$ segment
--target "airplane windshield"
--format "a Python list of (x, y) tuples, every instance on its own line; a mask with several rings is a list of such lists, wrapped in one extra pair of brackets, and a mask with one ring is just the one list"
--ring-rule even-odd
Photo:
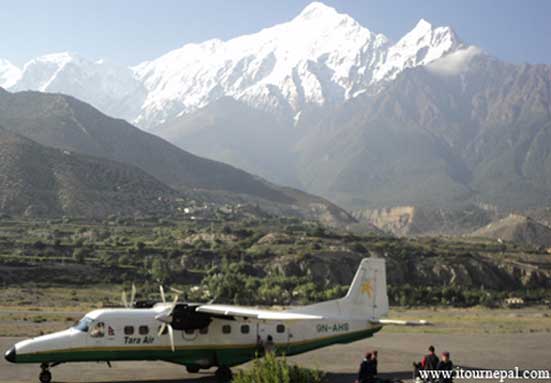
[(85, 317), (84, 317), (74, 326), (72, 327), (75, 329), (84, 332), (88, 332), (90, 324), (91, 324), (93, 320), (89, 318)]

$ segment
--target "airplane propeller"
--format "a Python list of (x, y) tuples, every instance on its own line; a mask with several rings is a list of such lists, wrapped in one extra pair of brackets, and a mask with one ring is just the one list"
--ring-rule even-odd
[(130, 297), (130, 301), (128, 301), (126, 291), (123, 290), (121, 298), (122, 300), (123, 306), (126, 308), (131, 308), (134, 303), (135, 298), (136, 294), (136, 288), (135, 284), (132, 284), (132, 288)]
[[(173, 329), (171, 324), (173, 319), (173, 312), (178, 302), (179, 294), (184, 293), (176, 289), (172, 288), (171, 289), (175, 294), (173, 301), (169, 307), (169, 309), (162, 313), (154, 318), (162, 323), (158, 333), (159, 336), (163, 335), (167, 328), (168, 329), (169, 339), (170, 337), (171, 348), (174, 353), (175, 349), (175, 346)], [(161, 299), (163, 303), (167, 303), (167, 302), (163, 286), (160, 286), (160, 291)]]

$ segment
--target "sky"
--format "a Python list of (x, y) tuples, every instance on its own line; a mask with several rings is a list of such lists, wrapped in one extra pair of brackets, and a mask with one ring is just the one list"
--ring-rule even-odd
[[(0, 9), (0, 58), (5, 58), (20, 66), (34, 57), (53, 52), (70, 51), (91, 59), (104, 58), (123, 65), (133, 65), (152, 59), (190, 42), (199, 42), (212, 38), (228, 39), (293, 19), (310, 1), (294, 0), (156, 0), (91, 0), (87, 1), (61, 0), (4, 0)], [(396, 41), (423, 18), (435, 25), (451, 25), (464, 42), (477, 45), (498, 58), (515, 63), (551, 63), (551, 1), (542, 0), (354, 0), (328, 0), (324, 3), (350, 15), (373, 32), (381, 33)]]

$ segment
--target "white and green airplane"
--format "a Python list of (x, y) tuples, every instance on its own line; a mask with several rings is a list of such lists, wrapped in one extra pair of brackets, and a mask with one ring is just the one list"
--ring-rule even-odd
[(408, 322), (382, 319), (388, 312), (388, 304), (385, 263), (383, 259), (367, 258), (362, 261), (346, 296), (340, 299), (290, 309), (286, 311), (273, 311), (227, 305), (182, 303), (176, 297), (172, 303), (167, 303), (161, 287), (162, 302), (146, 308), (129, 307), (117, 309), (99, 309), (86, 314), (77, 325), (67, 330), (21, 341), (5, 353), (5, 359), (13, 363), (34, 363), (41, 364), (40, 383), (50, 383), (52, 378), (50, 369), (59, 364), (72, 362), (153, 361), (163, 361), (184, 365), (190, 373), (217, 366), (216, 375), (218, 382), (228, 382), (232, 376), (230, 367), (244, 363), (266, 352), (273, 352), (279, 355), (294, 355), (335, 344), (352, 342), (372, 336), (387, 324), (409, 325), (422, 324), (426, 322)]

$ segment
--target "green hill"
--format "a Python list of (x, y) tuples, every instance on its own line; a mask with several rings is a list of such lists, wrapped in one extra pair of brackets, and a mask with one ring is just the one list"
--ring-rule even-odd
[(99, 217), (115, 214), (156, 213), (170, 210), (170, 201), (176, 195), (174, 191), (138, 168), (115, 162), (81, 155), (71, 152), (45, 147), (0, 127), (0, 210), (3, 214), (57, 216), (65, 215)]
[(0, 89), (0, 125), (20, 135), (33, 140), (42, 145), (132, 165), (141, 169), (172, 188), (189, 193), (203, 192), (209, 198), (220, 199), (224, 201), (251, 201), (261, 205), (266, 204), (269, 209), (277, 214), (299, 214), (307, 218), (320, 219), (326, 223), (340, 225), (354, 222), (352, 216), (327, 200), (293, 189), (277, 186), (261, 178), (223, 163), (202, 158), (185, 151), (156, 136), (145, 132), (122, 120), (108, 117), (89, 105), (69, 96), (34, 92), (10, 93)]

